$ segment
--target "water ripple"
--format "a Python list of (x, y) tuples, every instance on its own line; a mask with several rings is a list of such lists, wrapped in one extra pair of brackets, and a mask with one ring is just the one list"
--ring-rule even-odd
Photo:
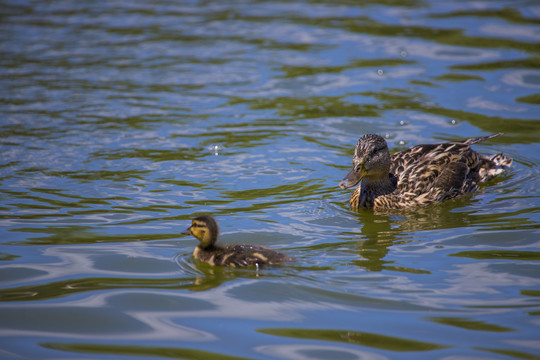
[[(406, 0), (350, 2), (201, 2), (60, 2), (4, 2), (0, 27), (0, 179), (0, 230), (3, 248), (0, 257), (0, 314), (4, 355), (23, 358), (141, 356), (190, 358), (369, 358), (535, 356), (539, 307), (538, 247), (539, 217), (539, 76), (537, 7), (524, 1), (475, 3)], [(349, 210), (347, 202), (352, 190), (340, 190), (337, 184), (350, 167), (355, 142), (366, 132), (385, 135), (392, 152), (420, 143), (448, 141), (504, 131), (504, 135), (473, 147), (482, 154), (503, 153), (515, 159), (511, 169), (473, 194), (427, 208), (385, 213)], [(211, 267), (191, 257), (197, 240), (180, 234), (195, 215), (215, 215), (221, 227), (220, 243), (254, 243), (281, 250), (297, 260), (284, 266), (242, 269)]]

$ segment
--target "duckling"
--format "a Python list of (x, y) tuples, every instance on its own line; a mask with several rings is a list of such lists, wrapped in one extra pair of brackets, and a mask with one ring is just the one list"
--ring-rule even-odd
[(216, 245), (219, 233), (219, 229), (216, 220), (209, 216), (202, 216), (192, 219), (192, 225), (183, 234), (191, 234), (201, 242), (194, 250), (193, 255), (196, 259), (211, 265), (237, 267), (243, 267), (253, 265), (260, 266), (266, 264), (277, 264), (285, 262), (294, 261), (291, 257), (268, 248), (264, 246), (244, 244), (236, 245), (230, 245), (226, 247)]
[(395, 209), (403, 209), (443, 201), (478, 189), (478, 185), (491, 179), (511, 166), (513, 160), (500, 153), (487, 157), (480, 155), (469, 147), (474, 144), (503, 134), (499, 133), (480, 137), (445, 143), (417, 145), (391, 155), (384, 137), (372, 134), (363, 135), (356, 144), (353, 159), (353, 167), (339, 185), (341, 189), (349, 188), (362, 181), (352, 194), (350, 201), (351, 208)]

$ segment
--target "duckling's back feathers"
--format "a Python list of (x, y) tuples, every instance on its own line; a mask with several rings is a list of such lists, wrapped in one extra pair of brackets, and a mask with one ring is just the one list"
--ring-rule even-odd
[(294, 261), (291, 257), (266, 247), (258, 245), (241, 244), (224, 247), (215, 246), (207, 249), (198, 246), (193, 253), (194, 257), (203, 262), (213, 265), (221, 266), (242, 267), (254, 265), (277, 264), (285, 262)]

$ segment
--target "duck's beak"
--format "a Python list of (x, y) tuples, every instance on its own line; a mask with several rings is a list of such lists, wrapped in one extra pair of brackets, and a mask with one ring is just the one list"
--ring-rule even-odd
[(361, 164), (360, 169), (357, 170), (357, 166), (353, 166), (353, 167), (350, 171), (343, 179), (339, 184), (340, 189), (346, 189), (355, 186), (364, 176), (366, 172), (363, 166), (363, 164)]

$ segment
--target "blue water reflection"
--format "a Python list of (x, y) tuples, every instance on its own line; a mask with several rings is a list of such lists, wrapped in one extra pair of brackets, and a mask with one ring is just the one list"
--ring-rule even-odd
[[(538, 59), (540, 6), (526, 1), (470, 2), (457, 1), (277, 2), (121, 1), (108, 2), (4, 2), (0, 27), (0, 216), (0, 358), (70, 358), (299, 359), (395, 359), (538, 358), (539, 270), (539, 145), (540, 63)], [(503, 152), (515, 160), (511, 169), (473, 194), (424, 209), (384, 214), (347, 209), (350, 190), (341, 191), (337, 184), (349, 168), (353, 146), (363, 133), (383, 134), (393, 152), (415, 144), (459, 139), (498, 132), (504, 135), (474, 146), (483, 155)], [(195, 215), (212, 214), (220, 221), (222, 243), (252, 243), (273, 247), (297, 259), (294, 264), (262, 269), (212, 268), (191, 258), (197, 240), (180, 234)]]

